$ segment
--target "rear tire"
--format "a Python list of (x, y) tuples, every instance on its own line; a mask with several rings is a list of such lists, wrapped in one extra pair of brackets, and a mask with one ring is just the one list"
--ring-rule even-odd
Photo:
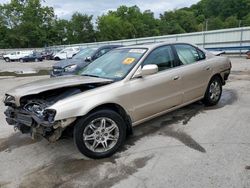
[(35, 62), (38, 62), (39, 61), (36, 57), (35, 60)]
[(7, 62), (10, 62), (10, 59), (8, 58), (3, 59)]
[(125, 140), (126, 136), (126, 126), (122, 117), (117, 113), (111, 110), (100, 110), (85, 117), (80, 118), (77, 122), (75, 126), (73, 136), (74, 134), (74, 141), (79, 151), (86, 156), (90, 158), (96, 159), (105, 158), (110, 156), (114, 154), (123, 144)]
[(217, 76), (216, 76), (212, 78), (209, 83), (204, 97), (203, 102), (206, 106), (211, 106), (216, 105), (219, 101), (221, 97), (222, 91), (222, 83), (221, 79)]
[(19, 59), (19, 62), (23, 63), (25, 61), (23, 59)]

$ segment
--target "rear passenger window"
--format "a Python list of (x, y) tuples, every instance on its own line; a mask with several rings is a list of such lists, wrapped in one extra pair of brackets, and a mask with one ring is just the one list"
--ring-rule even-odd
[(205, 59), (205, 55), (202, 51), (198, 50), (194, 47), (190, 45), (184, 44), (176, 44), (178, 45), (174, 45), (178, 56), (180, 60), (183, 65), (190, 64), (194, 63), (203, 59)]
[(172, 50), (170, 46), (164, 46), (156, 49), (151, 53), (148, 56), (144, 62), (143, 65), (152, 64), (156, 64), (158, 67), (160, 72), (161, 71), (174, 67), (174, 56), (172, 52)]

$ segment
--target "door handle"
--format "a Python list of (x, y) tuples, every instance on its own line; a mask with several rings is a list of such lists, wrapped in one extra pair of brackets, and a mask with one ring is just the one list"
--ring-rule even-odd
[(208, 66), (207, 65), (206, 70), (211, 70), (211, 68), (212, 67)]
[(173, 76), (173, 80), (179, 80), (181, 78), (179, 76), (175, 76), (174, 78)]

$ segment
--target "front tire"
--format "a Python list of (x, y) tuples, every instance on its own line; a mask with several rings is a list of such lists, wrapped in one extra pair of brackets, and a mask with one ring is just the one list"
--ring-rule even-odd
[(100, 110), (78, 120), (75, 126), (74, 131), (74, 140), (77, 147), (80, 152), (86, 156), (95, 159), (105, 158), (110, 156), (114, 154), (123, 144), (125, 140), (126, 136), (126, 126), (122, 117), (117, 113), (111, 110)]
[(204, 97), (203, 102), (206, 106), (212, 106), (216, 105), (219, 101), (221, 97), (222, 91), (222, 83), (221, 79), (217, 76), (216, 76), (212, 78), (209, 83)]

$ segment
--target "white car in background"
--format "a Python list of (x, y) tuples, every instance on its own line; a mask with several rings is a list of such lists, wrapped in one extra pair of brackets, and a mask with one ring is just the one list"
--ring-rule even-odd
[(70, 47), (66, 48), (62, 50), (56, 54), (55, 53), (54, 59), (57, 60), (69, 59), (71, 58), (80, 51), (80, 48), (78, 47)]
[(7, 62), (14, 61), (18, 61), (23, 58), (23, 57), (28, 56), (34, 53), (33, 52), (32, 50), (28, 50), (26, 51), (17, 51), (4, 55), (3, 54), (3, 59)]

